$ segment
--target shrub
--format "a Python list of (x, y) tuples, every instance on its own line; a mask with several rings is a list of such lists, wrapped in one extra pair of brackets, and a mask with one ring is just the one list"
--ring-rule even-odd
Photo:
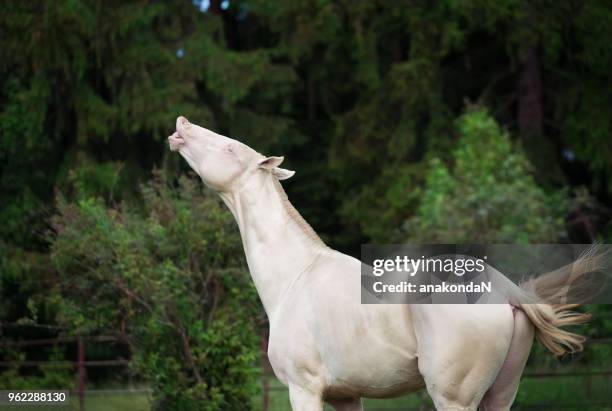
[(452, 167), (445, 165), (441, 160), (434, 158), (427, 173), (425, 188), (420, 192), (421, 200), (417, 212), (405, 225), (406, 236), (412, 241), (420, 242), (489, 243), (532, 243), (557, 241), (565, 235), (564, 220), (567, 206), (560, 193), (547, 193), (537, 185), (526, 157), (518, 148), (514, 147), (507, 133), (482, 109), (474, 109), (461, 116), (457, 123), (460, 139), (452, 157)]
[(116, 333), (127, 341), (133, 353), (133, 368), (150, 382), (154, 391), (154, 410), (246, 410), (253, 392), (257, 351), (256, 317), (260, 312), (257, 295), (245, 268), (241, 242), (233, 219), (216, 198), (201, 189), (198, 181), (184, 177), (180, 178), (177, 187), (171, 187), (161, 173), (156, 173), (153, 181), (142, 187), (142, 207), (125, 204), (107, 206), (102, 199), (87, 197), (70, 204), (60, 196), (57, 200), (58, 214), (53, 218), (52, 259), (61, 279), (58, 292), (54, 293), (59, 312), (57, 321), (79, 334)]

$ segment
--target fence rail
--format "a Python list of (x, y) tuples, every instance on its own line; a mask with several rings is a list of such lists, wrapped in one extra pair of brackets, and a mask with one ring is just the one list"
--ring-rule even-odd
[(79, 400), (79, 407), (80, 411), (85, 411), (86, 373), (86, 367), (125, 367), (130, 364), (130, 360), (122, 358), (107, 360), (85, 360), (85, 342), (122, 342), (118, 337), (103, 335), (101, 336), (65, 336), (50, 338), (29, 340), (7, 341), (1, 341), (0, 347), (16, 347), (20, 348), (42, 346), (53, 346), (63, 344), (77, 343), (77, 361), (0, 361), (0, 367), (37, 367), (46, 366), (67, 367), (71, 366), (76, 368), (78, 379), (78, 386), (77, 393)]
[(26, 347), (35, 346), (54, 345), (68, 343), (78, 342), (78, 340), (94, 342), (111, 342), (122, 341), (117, 336), (102, 335), (100, 336), (85, 336), (81, 337), (73, 336), (68, 336), (51, 338), (28, 340), (4, 341), (0, 343), (0, 346), (15, 347)]
[[(0, 361), (0, 367), (28, 367), (51, 366), (55, 366), (59, 367), (64, 366), (75, 366), (81, 363), (78, 361)], [(128, 366), (131, 360), (123, 359), (118, 359), (114, 360), (97, 360), (83, 361), (82, 365), (86, 367), (101, 367), (124, 366)]]

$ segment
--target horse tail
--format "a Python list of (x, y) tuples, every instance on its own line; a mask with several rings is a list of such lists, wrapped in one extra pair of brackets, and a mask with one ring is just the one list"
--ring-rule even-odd
[[(543, 274), (524, 282), (519, 285), (521, 292), (517, 304), (535, 326), (537, 339), (550, 351), (557, 356), (582, 351), (586, 337), (563, 329), (562, 328), (586, 323), (591, 318), (590, 314), (573, 311), (580, 305), (592, 298), (594, 294), (593, 279), (585, 275), (598, 271), (602, 266), (603, 254), (598, 252), (595, 245), (574, 262), (551, 272)], [(565, 303), (571, 286), (571, 303)]]
[(583, 350), (583, 345), (586, 339), (584, 336), (564, 330), (560, 327), (587, 323), (591, 315), (570, 310), (578, 305), (576, 304), (560, 305), (534, 304), (521, 304), (520, 307), (525, 313), (536, 328), (536, 337), (549, 351), (558, 356), (568, 353), (578, 352)]

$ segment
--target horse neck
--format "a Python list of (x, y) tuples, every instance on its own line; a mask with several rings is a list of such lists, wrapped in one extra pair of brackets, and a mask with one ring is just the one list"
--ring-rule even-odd
[(284, 294), (294, 281), (311, 266), (326, 246), (290, 203), (278, 180), (270, 174), (264, 174), (247, 182), (241, 188), (231, 192), (221, 193), (222, 198), (232, 212), (238, 224), (249, 269), (269, 319), (273, 315)]

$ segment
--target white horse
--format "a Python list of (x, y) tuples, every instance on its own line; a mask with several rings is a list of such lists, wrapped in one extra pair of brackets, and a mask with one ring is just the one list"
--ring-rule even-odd
[[(422, 304), (408, 305), (361, 305), (361, 262), (326, 246), (290, 203), (279, 182), (292, 176), (294, 172), (279, 167), (284, 157), (265, 157), (241, 142), (222, 136), (191, 123), (183, 116), (176, 121), (176, 132), (169, 137), (170, 149), (180, 153), (207, 185), (217, 191), (234, 216), (238, 224), (249, 268), (270, 323), (268, 356), (275, 374), (289, 389), (293, 411), (321, 411), (326, 401), (337, 410), (352, 411), (362, 410), (361, 397), (382, 398), (401, 395), (426, 387), (438, 410), (508, 410), (512, 404), (535, 334), (545, 346), (558, 355), (582, 349), (583, 337), (561, 330), (559, 326), (584, 322), (588, 316), (567, 311), (571, 306), (533, 304), (447, 305)], [(572, 267), (573, 277), (589, 270), (580, 262)], [(544, 285), (532, 283), (522, 287), (536, 289)]]

